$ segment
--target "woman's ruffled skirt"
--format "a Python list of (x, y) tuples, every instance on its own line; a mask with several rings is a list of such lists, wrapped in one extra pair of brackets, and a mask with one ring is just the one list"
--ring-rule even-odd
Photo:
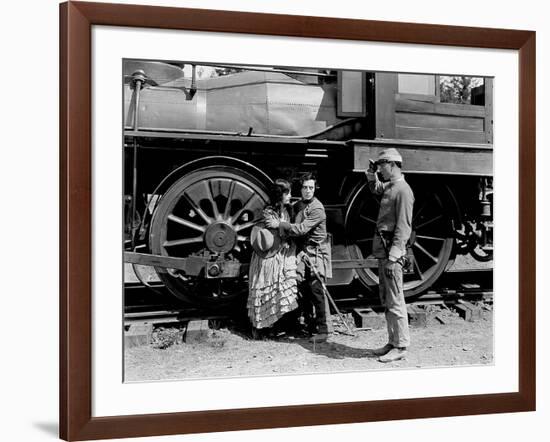
[(249, 273), (249, 295), (247, 305), (248, 315), (252, 324), (256, 329), (270, 327), (286, 313), (290, 312), (298, 307), (297, 299), (298, 293), (297, 287), (295, 246), (286, 245), (277, 254), (269, 258), (261, 258), (256, 253), (252, 254)]

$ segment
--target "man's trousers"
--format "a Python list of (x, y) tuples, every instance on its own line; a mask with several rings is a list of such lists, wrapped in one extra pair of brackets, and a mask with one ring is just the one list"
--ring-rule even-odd
[(381, 304), (385, 307), (385, 314), (388, 332), (388, 343), (395, 347), (408, 347), (410, 344), (410, 340), (408, 318), (403, 288), (403, 273), (402, 266), (398, 264), (394, 266), (394, 273), (393, 277), (386, 276), (385, 270), (385, 266), (388, 261), (387, 259), (379, 259), (379, 292)]
[(329, 311), (328, 299), (325, 294), (321, 283), (309, 268), (306, 267), (304, 281), (299, 285), (303, 295), (303, 300), (302, 307), (306, 316), (311, 321), (314, 309), (314, 331), (320, 333), (332, 333), (332, 325), (328, 319)]

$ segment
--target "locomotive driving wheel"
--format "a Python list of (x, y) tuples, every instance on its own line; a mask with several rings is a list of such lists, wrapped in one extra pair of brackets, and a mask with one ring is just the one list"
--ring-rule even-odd
[[(214, 259), (221, 257), (226, 260), (249, 263), (251, 254), (249, 238), (252, 227), (261, 215), (262, 211), (268, 200), (266, 189), (266, 177), (259, 173), (255, 175), (243, 169), (225, 165), (213, 165), (190, 172), (178, 179), (161, 198), (152, 218), (149, 241), (152, 254), (184, 258), (193, 256), (208, 259)], [(225, 306), (247, 292), (247, 276), (208, 279), (204, 274), (191, 276), (180, 270), (163, 268), (156, 268), (159, 277), (173, 294), (180, 299), (198, 305), (214, 307)]]
[[(434, 283), (445, 270), (450, 260), (454, 241), (451, 225), (452, 208), (448, 196), (449, 189), (424, 188), (413, 189), (415, 197), (413, 213), (411, 241), (414, 258), (413, 272), (409, 274), (404, 274), (404, 287), (405, 297), (412, 297), (424, 291)], [(352, 259), (373, 258), (372, 249), (379, 206), (379, 198), (372, 194), (366, 182), (353, 196), (347, 210), (345, 224), (348, 242), (347, 246)], [(355, 270), (362, 284), (372, 289), (379, 283), (377, 268), (365, 268)]]

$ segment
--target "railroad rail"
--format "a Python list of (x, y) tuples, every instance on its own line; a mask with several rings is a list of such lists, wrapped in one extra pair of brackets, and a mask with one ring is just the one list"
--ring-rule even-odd
[[(229, 310), (218, 309), (210, 310), (187, 306), (172, 296), (162, 284), (154, 284), (149, 287), (136, 284), (128, 284), (125, 288), (125, 307), (124, 320), (126, 328), (133, 324), (151, 324), (159, 326), (169, 324), (184, 323), (194, 320), (222, 321), (242, 316), (244, 309), (240, 311), (234, 307)], [(492, 279), (492, 271), (478, 271), (476, 272), (459, 272), (449, 273), (436, 288), (425, 293), (418, 298), (408, 302), (409, 305), (423, 306), (430, 305), (437, 305), (452, 307), (465, 302), (492, 304), (493, 300)], [(331, 292), (338, 307), (343, 313), (348, 313), (358, 308), (370, 308), (376, 311), (382, 308), (374, 294), (360, 294), (352, 297), (346, 296), (350, 289), (342, 290), (332, 287)]]

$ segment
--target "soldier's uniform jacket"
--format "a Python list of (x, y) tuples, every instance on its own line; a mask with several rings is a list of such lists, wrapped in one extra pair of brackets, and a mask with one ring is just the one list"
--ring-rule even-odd
[(315, 197), (308, 201), (298, 201), (294, 206), (295, 219), (294, 223), (282, 222), (280, 224), (281, 233), (297, 238), (298, 250), (302, 251), (307, 254), (319, 273), (326, 278), (332, 278), (332, 271), (330, 263), (330, 245), (327, 238), (326, 219), (326, 214), (323, 204)]
[(387, 182), (381, 182), (375, 174), (368, 173), (367, 177), (370, 190), (374, 193), (382, 196), (377, 223), (378, 230), (385, 239), (389, 254), (387, 254), (379, 234), (375, 232), (373, 243), (373, 253), (375, 257), (380, 259), (389, 257), (392, 260), (397, 260), (406, 254), (406, 247), (412, 231), (412, 218), (414, 199), (413, 192), (403, 176), (395, 180)]

